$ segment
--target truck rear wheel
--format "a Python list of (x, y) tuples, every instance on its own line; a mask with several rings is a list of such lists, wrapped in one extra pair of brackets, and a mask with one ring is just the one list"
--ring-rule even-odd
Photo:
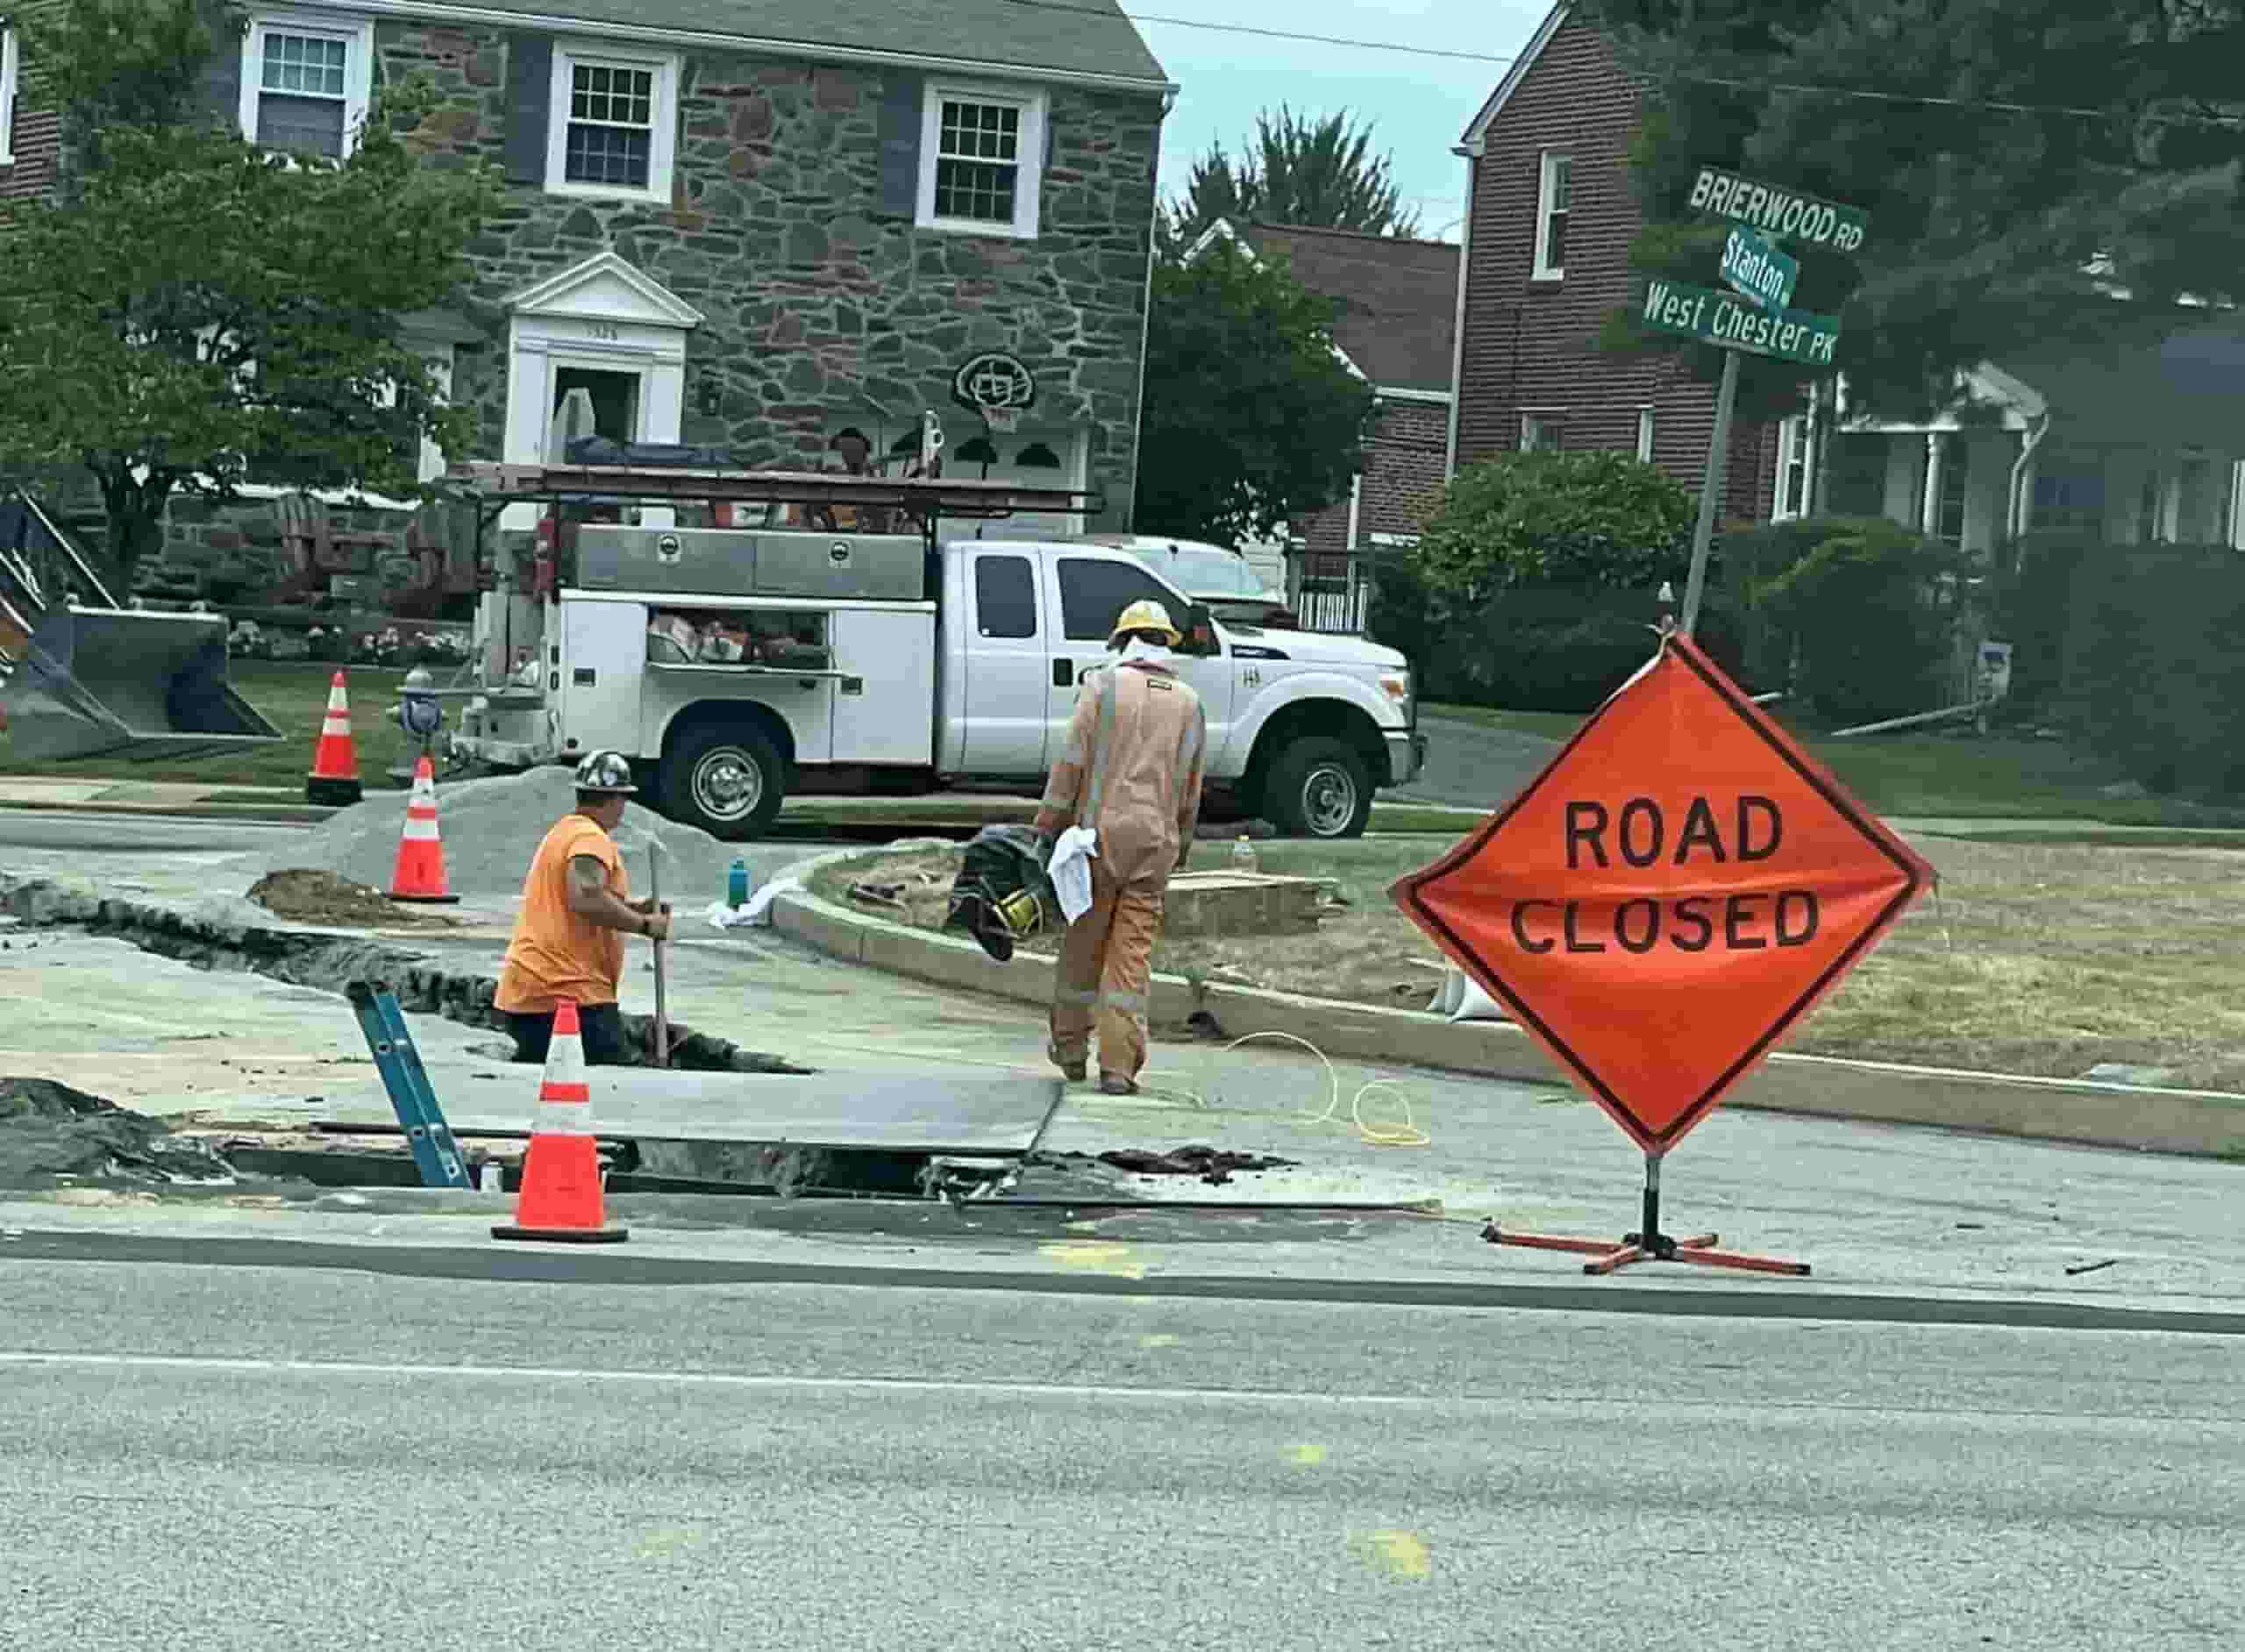
[(1360, 837), (1368, 822), (1373, 796), (1369, 773), (1361, 757), (1347, 744), (1328, 737), (1297, 740), (1279, 752), (1269, 770), (1265, 795), (1265, 815), (1282, 836), (1326, 839)]
[(776, 817), (785, 796), (785, 766), (772, 743), (756, 729), (709, 726), (688, 731), (664, 758), (659, 790), (665, 813), (673, 819), (700, 829), (723, 841), (742, 841), (759, 836)]

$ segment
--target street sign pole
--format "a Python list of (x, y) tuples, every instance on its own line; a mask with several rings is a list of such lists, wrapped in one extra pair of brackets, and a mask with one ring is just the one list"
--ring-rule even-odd
[(1739, 369), (1740, 352), (1726, 351), (1707, 459), (1704, 472), (1680, 628), (1686, 636), (1693, 635), (1701, 604), (1718, 502), (1727, 485), (1728, 457)]

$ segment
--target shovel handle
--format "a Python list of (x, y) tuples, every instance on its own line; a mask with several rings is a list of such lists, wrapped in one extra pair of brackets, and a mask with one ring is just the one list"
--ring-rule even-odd
[[(652, 1049), (654, 1063), (658, 1067), (667, 1067), (668, 1046), (665, 962), (666, 943), (661, 938), (652, 942), (655, 984), (656, 1011), (652, 1031)], [(656, 911), (660, 913), (660, 851), (659, 844), (650, 844), (650, 895)]]

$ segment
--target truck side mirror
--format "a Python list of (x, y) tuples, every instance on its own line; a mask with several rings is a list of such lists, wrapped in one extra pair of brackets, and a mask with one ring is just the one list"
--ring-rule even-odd
[(1188, 608), (1186, 644), (1182, 652), (1193, 656), (1202, 657), (1213, 655), (1219, 651), (1212, 612), (1206, 605), (1195, 604)]

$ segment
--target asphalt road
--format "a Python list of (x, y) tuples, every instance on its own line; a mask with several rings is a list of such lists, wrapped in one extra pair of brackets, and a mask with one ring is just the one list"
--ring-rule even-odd
[(1490, 809), (1508, 801), (1550, 762), (1559, 748), (1557, 741), (1469, 723), (1426, 716), (1421, 723), (1429, 744), (1426, 768), (1412, 787), (1383, 796), (1392, 799)]
[(2245, 1416), (2234, 1340), (2181, 1335), (1876, 1326), (794, 1286), (648, 1288), (408, 1280), (325, 1271), (11, 1261), (1, 1234), (0, 1642), (86, 1652), (411, 1646), (427, 1652), (721, 1648), (1547, 1648), (1584, 1652), (2236, 1647), (2245, 1634)]

